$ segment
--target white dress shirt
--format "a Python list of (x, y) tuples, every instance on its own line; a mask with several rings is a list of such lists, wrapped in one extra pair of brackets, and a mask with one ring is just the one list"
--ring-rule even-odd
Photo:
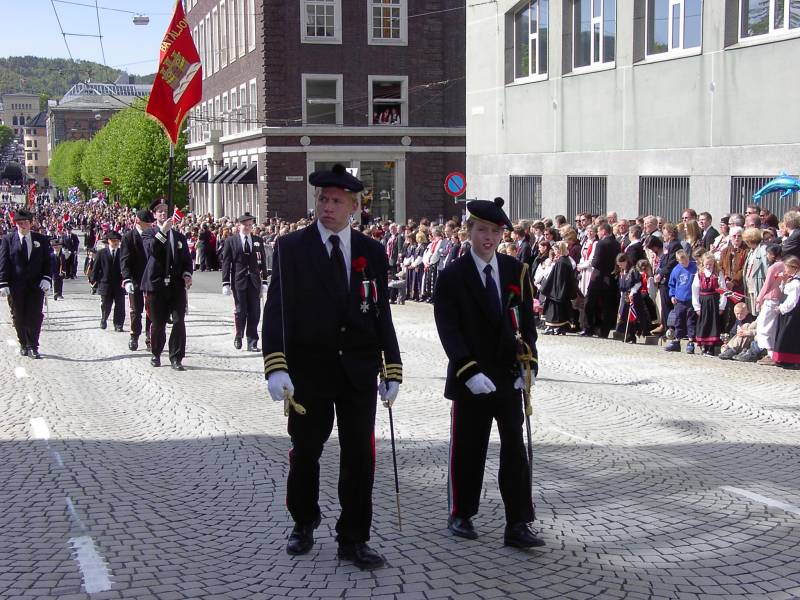
[(343, 255), (346, 269), (348, 282), (351, 276), (351, 261), (352, 263), (351, 238), (352, 230), (349, 225), (338, 232), (334, 232), (329, 230), (322, 225), (320, 221), (317, 221), (318, 230), (329, 257), (334, 247), (330, 241), (330, 236), (337, 234), (340, 240), (339, 247)]
[(499, 271), (497, 257), (496, 253), (493, 254), (490, 262), (486, 262), (475, 253), (474, 249), (470, 248), (470, 252), (482, 282), (486, 287), (486, 275), (484, 272), (486, 265), (491, 265), (492, 269), (492, 276), (495, 282), (499, 300), (500, 300), (500, 307), (503, 303), (499, 276)]
[(28, 234), (24, 235), (18, 233), (20, 241), (20, 246), (22, 243), (23, 238), (27, 246), (27, 259), (30, 259), (33, 247), (32, 238), (30, 231)]
[(243, 250), (244, 250), (246, 241), (248, 243), (250, 248), (250, 252), (252, 253), (253, 249), (253, 244), (252, 239), (250, 235), (240, 234), (239, 235)]

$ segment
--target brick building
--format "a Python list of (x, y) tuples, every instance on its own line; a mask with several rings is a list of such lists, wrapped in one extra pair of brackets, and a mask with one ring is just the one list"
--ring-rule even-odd
[(47, 144), (47, 112), (41, 112), (25, 125), (24, 132), (25, 166), (27, 180), (36, 180), (40, 187), (44, 185), (47, 179), (49, 159)]
[[(203, 103), (194, 109), (190, 123), (190, 168), (184, 178), (191, 183), (194, 206), (198, 211), (234, 215), (246, 208), (262, 219), (268, 215), (298, 219), (313, 207), (313, 196), (307, 182), (309, 173), (340, 161), (353, 170), (366, 184), (364, 201), (374, 215), (394, 219), (447, 216), (458, 212), (442, 187), (446, 173), (465, 168), (465, 10), (459, 0), (291, 0), (284, 2), (233, 0), (189, 0), (187, 17), (206, 64)], [(245, 52), (231, 65), (232, 37), (239, 41), (244, 30)], [(238, 17), (242, 5), (245, 9), (244, 20)]]

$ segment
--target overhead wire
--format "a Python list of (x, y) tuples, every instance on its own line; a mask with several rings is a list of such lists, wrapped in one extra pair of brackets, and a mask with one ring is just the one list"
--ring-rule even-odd
[(59, 17), (58, 12), (55, 6), (55, 0), (51, 0), (51, 4), (55, 14), (66, 48), (70, 59), (74, 61), (74, 57), (73, 57), (66, 38), (66, 33), (65, 33)]
[(98, 0), (95, 0), (95, 5), (97, 21), (98, 35), (101, 50), (101, 54), (103, 59), (103, 64), (108, 67), (107, 63), (104, 49), (102, 32), (100, 23), (99, 10)]

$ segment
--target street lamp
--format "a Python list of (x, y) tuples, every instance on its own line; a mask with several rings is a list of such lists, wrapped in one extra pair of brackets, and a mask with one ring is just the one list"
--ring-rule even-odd
[(133, 21), (134, 25), (145, 26), (149, 24), (149, 17), (145, 15), (140, 15), (138, 14), (133, 17)]

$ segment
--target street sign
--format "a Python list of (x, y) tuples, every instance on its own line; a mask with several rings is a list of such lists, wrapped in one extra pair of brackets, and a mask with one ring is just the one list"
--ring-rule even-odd
[(466, 179), (463, 173), (457, 172), (451, 172), (446, 176), (444, 187), (447, 194), (455, 198), (460, 196), (466, 191)]
[(112, 184), (112, 180), (108, 177), (104, 177), (103, 179), (103, 183), (106, 188)]

